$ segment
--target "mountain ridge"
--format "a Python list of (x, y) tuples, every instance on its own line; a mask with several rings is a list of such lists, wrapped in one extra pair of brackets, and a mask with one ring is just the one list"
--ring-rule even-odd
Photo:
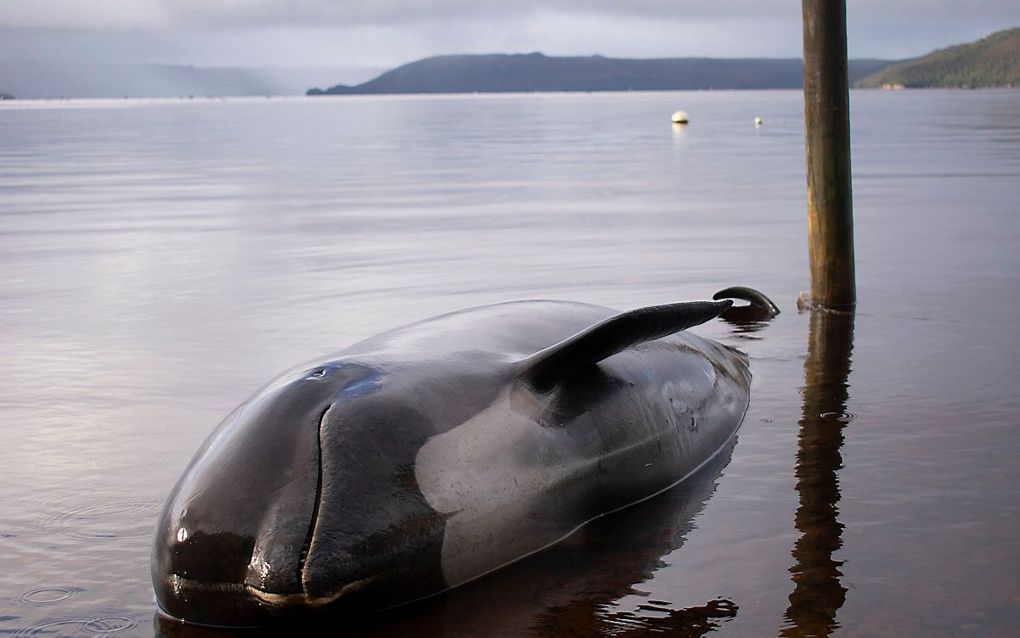
[(982, 88), (1020, 86), (1020, 27), (996, 32), (976, 41), (935, 50), (921, 57), (896, 63), (857, 81), (854, 85), (860, 88), (888, 87), (919, 88)]
[[(367, 82), (353, 86), (339, 84), (324, 90), (317, 88), (309, 89), (308, 95), (439, 93), (582, 91), (703, 90), (714, 89), (801, 89), (803, 80), (802, 61), (798, 58), (610, 58), (598, 55), (554, 57), (536, 53), (449, 55), (428, 57), (394, 68)], [(890, 64), (890, 60), (856, 59), (848, 63), (851, 80), (869, 75)]]

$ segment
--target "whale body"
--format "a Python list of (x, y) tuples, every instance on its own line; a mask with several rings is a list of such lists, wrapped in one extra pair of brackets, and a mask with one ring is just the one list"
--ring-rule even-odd
[(621, 312), (599, 306), (561, 301), (508, 302), (449, 313), (377, 335), (329, 357), (281, 375), (230, 414), (201, 447), (170, 494), (157, 527), (152, 559), (152, 576), (158, 604), (165, 613), (188, 622), (212, 625), (257, 625), (298, 614), (360, 615), (443, 592), (548, 547), (594, 518), (646, 499), (684, 480), (723, 449), (739, 427), (749, 401), (750, 372), (745, 354), (686, 331), (731, 307), (729, 300), (679, 303)]

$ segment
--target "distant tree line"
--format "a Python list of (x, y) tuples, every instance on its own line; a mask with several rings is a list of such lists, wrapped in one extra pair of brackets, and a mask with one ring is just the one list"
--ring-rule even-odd
[(938, 50), (919, 58), (893, 64), (872, 75), (859, 80), (855, 85), (864, 88), (899, 84), (909, 88), (937, 88), (1020, 87), (1020, 27), (995, 33), (979, 41)]

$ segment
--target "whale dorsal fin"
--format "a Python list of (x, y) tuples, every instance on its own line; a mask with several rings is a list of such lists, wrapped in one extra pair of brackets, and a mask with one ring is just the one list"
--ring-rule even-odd
[(732, 305), (732, 300), (719, 301), (698, 301), (646, 307), (618, 314), (594, 325), (554, 345), (544, 349), (520, 361), (519, 377), (537, 389), (545, 391), (584, 367), (596, 364), (600, 361), (632, 346), (659, 338), (701, 324), (714, 318)]

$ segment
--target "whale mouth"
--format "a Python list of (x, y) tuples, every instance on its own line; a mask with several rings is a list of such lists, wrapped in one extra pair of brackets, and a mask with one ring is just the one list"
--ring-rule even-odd
[[(276, 593), (262, 590), (249, 584), (229, 582), (218, 582), (189, 579), (175, 574), (168, 577), (167, 588), (173, 594), (170, 610), (157, 600), (157, 606), (159, 613), (173, 620), (196, 626), (218, 628), (249, 629), (267, 627), (287, 617), (296, 619), (309, 612), (335, 606), (338, 601), (365, 590), (377, 577), (368, 577), (347, 584), (327, 596), (311, 596), (302, 592), (296, 593)], [(172, 600), (190, 601), (185, 616), (175, 612)], [(346, 610), (350, 616), (360, 615), (355, 605)]]
[[(167, 579), (167, 591), (173, 593), (171, 598), (157, 600), (158, 612), (177, 621), (199, 626), (219, 628), (246, 629), (262, 627), (270, 623), (273, 617), (270, 609), (255, 595), (251, 586), (242, 583), (195, 580), (172, 574)], [(179, 611), (187, 611), (183, 614), (172, 608), (167, 608), (167, 602), (177, 608), (182, 601), (187, 601), (187, 606)]]

